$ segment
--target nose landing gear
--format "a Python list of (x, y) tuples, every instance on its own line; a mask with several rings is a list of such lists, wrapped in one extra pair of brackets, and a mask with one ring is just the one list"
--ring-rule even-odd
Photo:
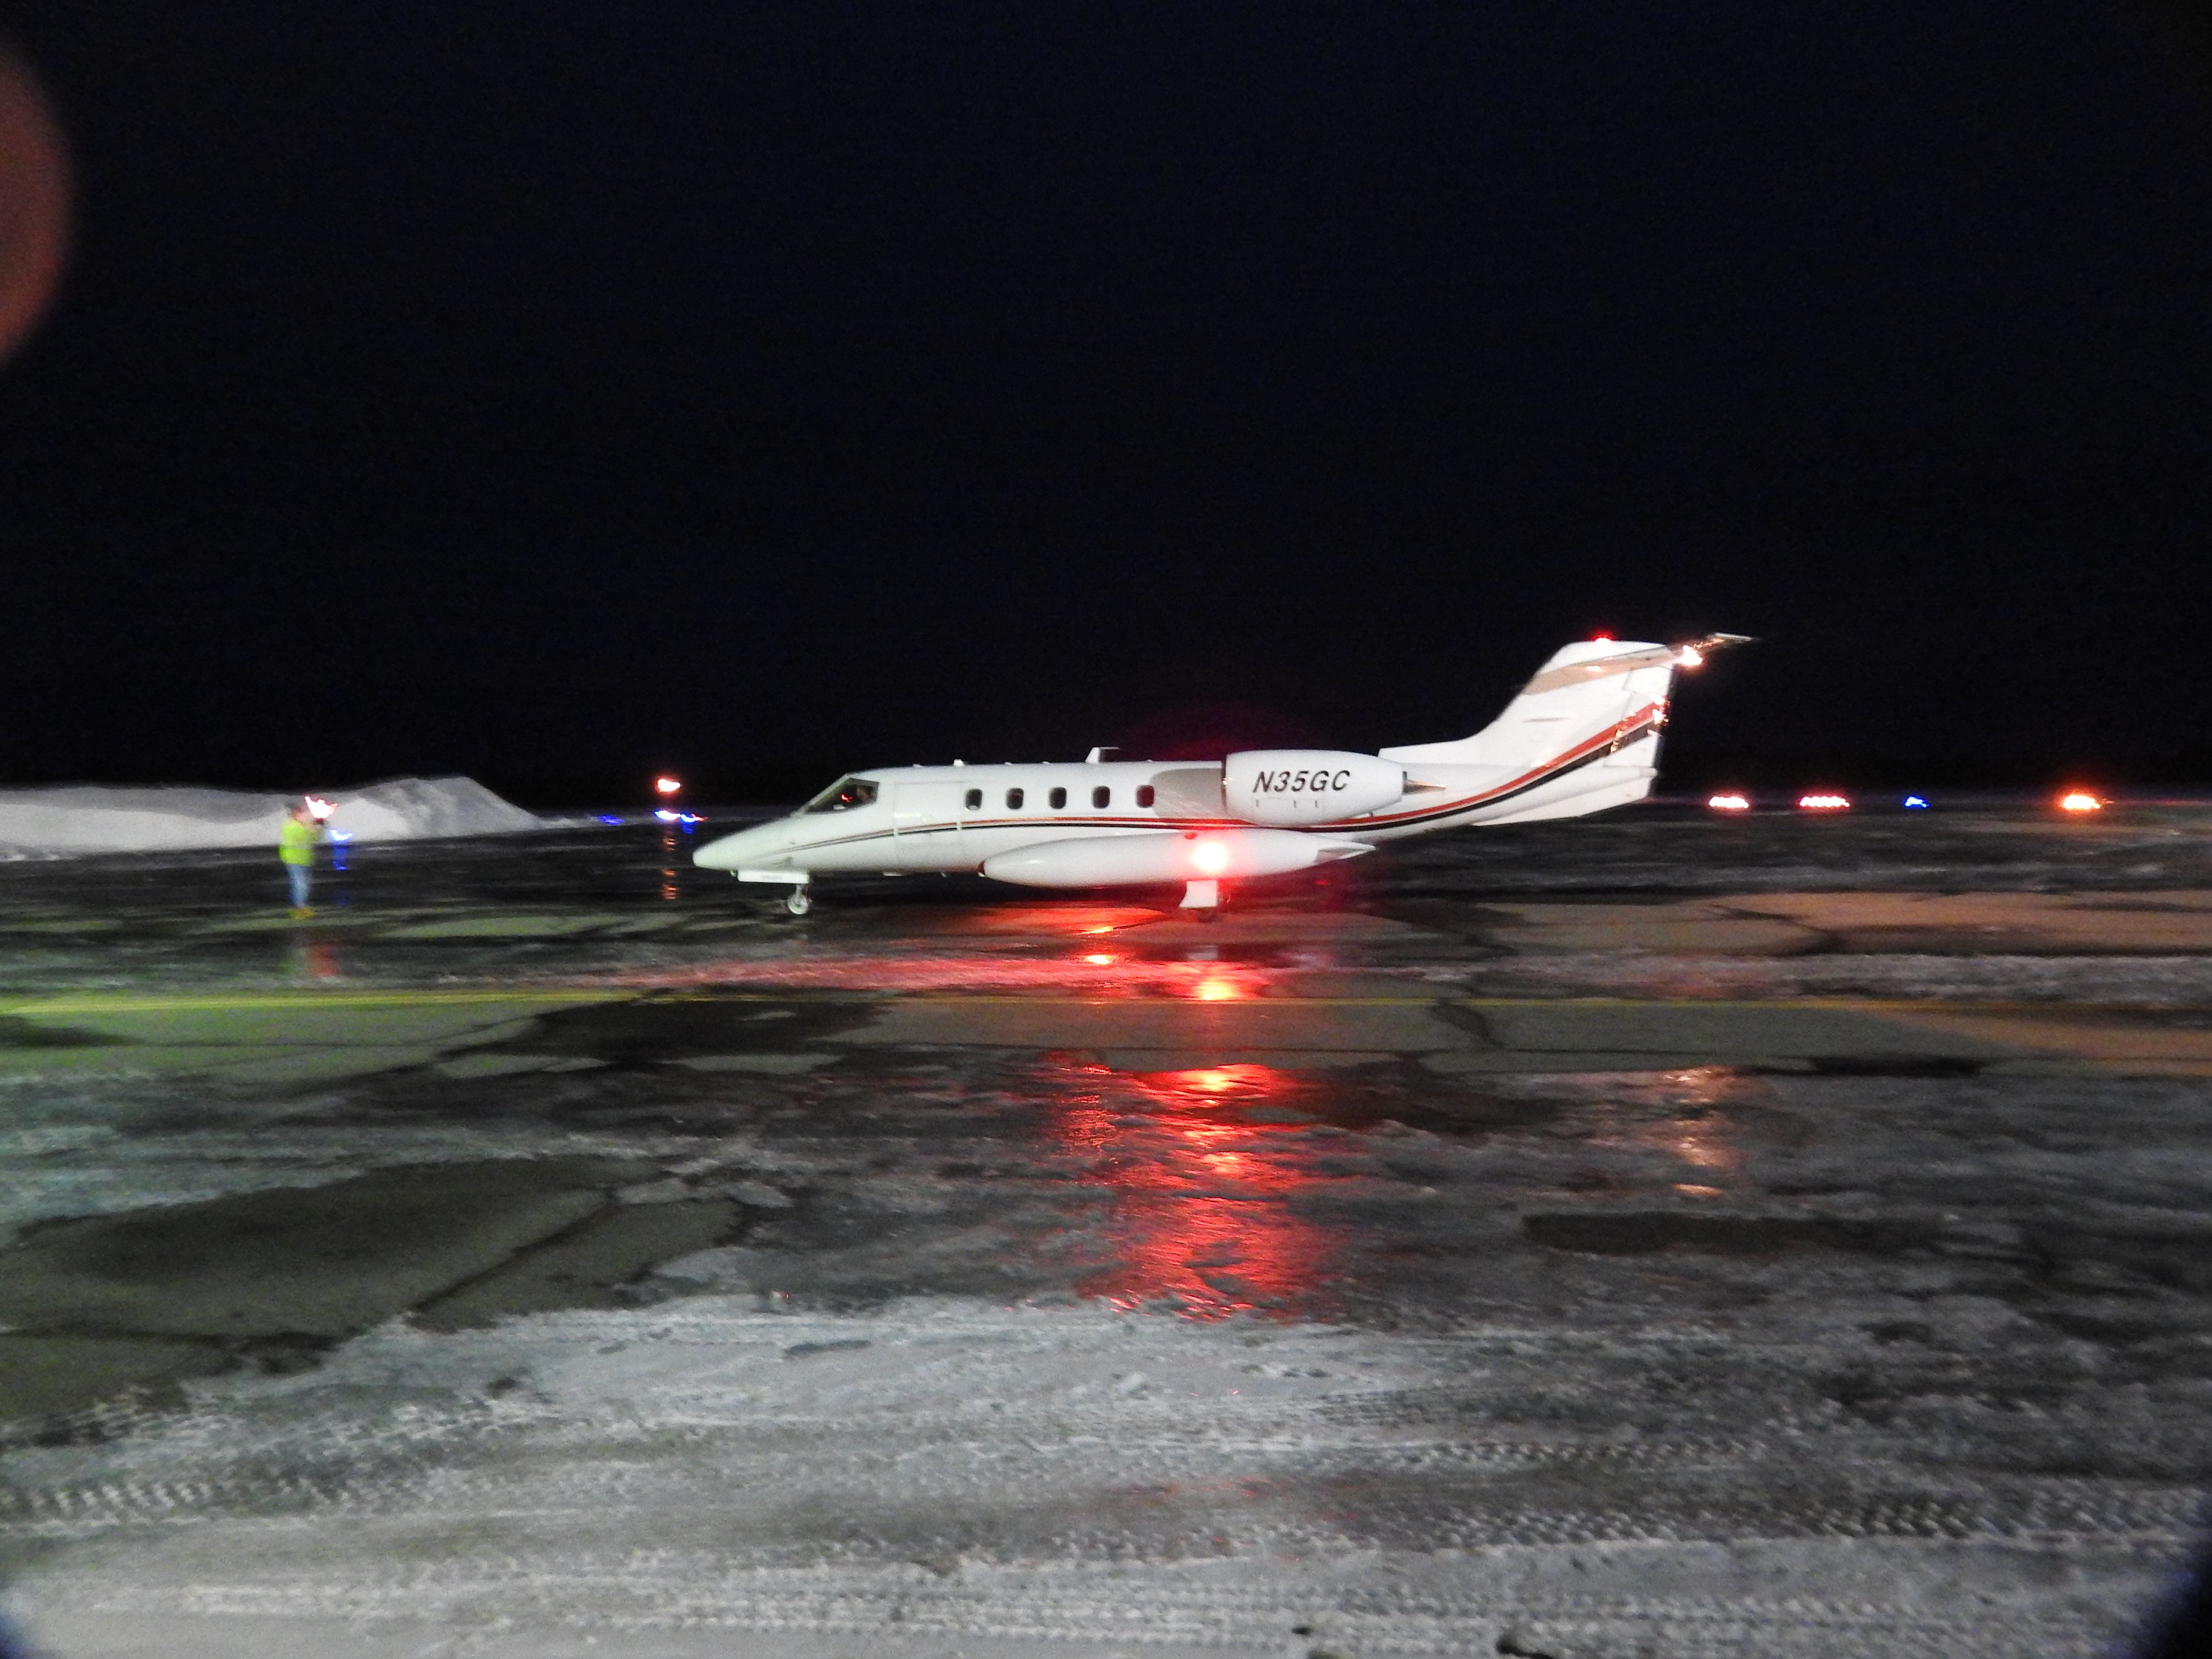
[(794, 886), (784, 902), (788, 913), (795, 916), (804, 916), (811, 909), (811, 900), (809, 887), (802, 884)]

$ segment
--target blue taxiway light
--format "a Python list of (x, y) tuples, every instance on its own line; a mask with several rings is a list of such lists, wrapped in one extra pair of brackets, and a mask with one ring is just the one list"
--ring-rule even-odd
[(1908, 795), (1903, 799), (1902, 806), (1907, 809), (1925, 810), (1929, 808), (1929, 802), (1917, 795)]
[(614, 825), (618, 825), (623, 821), (619, 815), (599, 815), (599, 820), (604, 823)]

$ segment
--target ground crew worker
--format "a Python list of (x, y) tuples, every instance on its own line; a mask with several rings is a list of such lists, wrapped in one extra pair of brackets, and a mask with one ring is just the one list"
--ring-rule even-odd
[(306, 919), (313, 915), (308, 901), (313, 873), (316, 844), (323, 834), (322, 825), (306, 804), (290, 807), (279, 834), (279, 857), (286, 867), (290, 889), (291, 915), (294, 920)]

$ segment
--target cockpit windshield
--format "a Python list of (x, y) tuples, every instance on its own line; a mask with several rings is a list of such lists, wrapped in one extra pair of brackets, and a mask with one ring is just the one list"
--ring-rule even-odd
[(878, 799), (878, 785), (874, 780), (848, 776), (839, 781), (806, 803), (802, 811), (808, 813), (820, 813), (848, 811), (871, 804)]

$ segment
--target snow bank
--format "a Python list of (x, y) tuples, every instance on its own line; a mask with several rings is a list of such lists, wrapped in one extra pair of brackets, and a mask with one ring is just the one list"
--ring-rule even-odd
[[(64, 786), (0, 791), (0, 853), (81, 854), (273, 846), (291, 797), (177, 787)], [(327, 795), (337, 805), (330, 822), (333, 832), (356, 841), (386, 841), (511, 832), (539, 828), (541, 821), (467, 777), (404, 778)]]

